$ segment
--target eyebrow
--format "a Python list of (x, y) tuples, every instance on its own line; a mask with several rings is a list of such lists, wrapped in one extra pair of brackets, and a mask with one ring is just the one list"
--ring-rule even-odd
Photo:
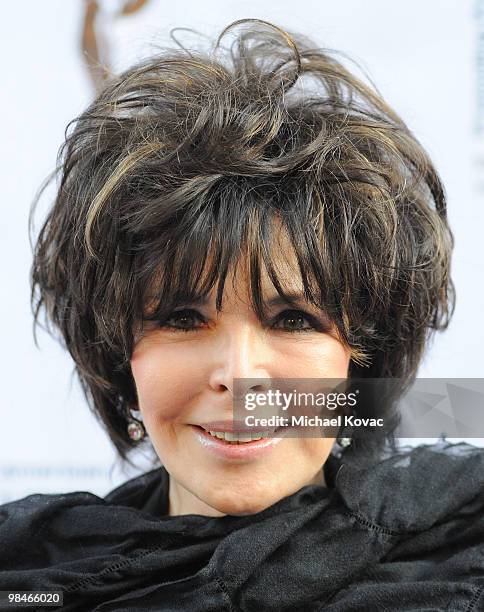
[(298, 304), (307, 302), (307, 301), (304, 295), (296, 292), (291, 292), (293, 293), (288, 293), (285, 297), (278, 295), (269, 299), (267, 303), (270, 306), (274, 306), (287, 304), (291, 305), (292, 304)]

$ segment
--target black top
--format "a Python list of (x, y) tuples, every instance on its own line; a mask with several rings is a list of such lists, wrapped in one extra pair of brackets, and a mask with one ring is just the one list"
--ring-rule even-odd
[(0, 590), (61, 590), (65, 593), (63, 610), (132, 612), (140, 610), (205, 612), (210, 611), (359, 611), (484, 611), (484, 450), (465, 443), (453, 444), (441, 439), (437, 444), (404, 449), (366, 467), (345, 451), (342, 458), (332, 454), (324, 466), (328, 486), (308, 485), (258, 513), (246, 516), (207, 517), (199, 515), (167, 516), (168, 474), (164, 468), (154, 469), (121, 485), (103, 498), (87, 492), (60, 494), (35, 494), (0, 506)]

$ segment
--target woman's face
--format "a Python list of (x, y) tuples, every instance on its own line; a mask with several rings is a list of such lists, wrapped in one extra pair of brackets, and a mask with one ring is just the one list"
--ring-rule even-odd
[[(259, 322), (247, 299), (238, 298), (247, 290), (238, 276), (234, 288), (226, 282), (222, 311), (217, 317), (213, 291), (208, 304), (177, 307), (161, 329), (152, 321), (136, 345), (130, 362), (144, 425), (160, 460), (170, 474), (169, 515), (200, 514), (209, 516), (253, 514), (260, 511), (311, 483), (325, 484), (322, 470), (335, 438), (284, 437), (255, 455), (244, 453), (237, 457), (214, 451), (211, 436), (198, 426), (209, 421), (225, 421), (230, 424), (233, 418), (234, 378), (347, 378), (351, 352), (337, 338), (324, 315), (310, 304), (273, 306), (268, 322)], [(263, 278), (263, 295), (270, 298), (278, 295), (267, 276)], [(218, 450), (229, 442), (216, 442)], [(302, 286), (293, 284), (293, 291), (300, 291)], [(290, 274), (290, 269), (283, 267), (283, 273)], [(311, 328), (315, 321), (319, 329)], [(294, 328), (306, 331), (289, 331)]]

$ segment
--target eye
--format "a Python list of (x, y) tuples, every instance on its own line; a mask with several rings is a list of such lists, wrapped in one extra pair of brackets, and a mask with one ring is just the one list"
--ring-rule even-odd
[[(293, 333), (298, 332), (302, 333), (312, 331), (327, 332), (329, 328), (313, 317), (299, 310), (285, 310), (277, 315), (270, 325), (271, 329), (279, 329), (286, 332)], [(196, 322), (207, 323), (203, 316), (198, 311), (191, 309), (184, 309), (182, 310), (174, 311), (163, 320), (157, 322), (156, 327), (159, 329), (170, 329), (174, 331), (185, 331), (183, 332), (195, 331), (201, 328)], [(276, 326), (281, 322), (289, 323), (281, 328)], [(304, 321), (308, 322), (310, 326), (304, 326)]]
[[(201, 314), (192, 309), (183, 309), (185, 310), (173, 311), (165, 320), (158, 322), (157, 327), (171, 329), (179, 331), (191, 331), (198, 328), (192, 324), (196, 320), (203, 322), (205, 321)], [(172, 320), (179, 323), (174, 325), (168, 323)]]
[[(311, 316), (299, 310), (285, 310), (278, 315), (273, 326), (281, 321), (285, 321), (289, 323), (288, 327), (283, 327), (282, 331), (286, 331), (291, 333), (295, 332), (320, 331), (325, 331), (325, 327), (320, 324)], [(309, 327), (303, 327), (305, 321), (310, 323)]]

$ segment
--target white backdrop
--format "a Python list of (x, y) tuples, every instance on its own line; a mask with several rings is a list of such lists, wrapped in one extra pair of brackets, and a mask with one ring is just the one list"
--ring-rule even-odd
[[(108, 31), (111, 44), (111, 64), (116, 72), (151, 52), (151, 44), (171, 44), (168, 31), (173, 27), (191, 27), (213, 38), (234, 19), (255, 17), (271, 21), (291, 31), (306, 34), (322, 46), (343, 50), (359, 63), (425, 146), (446, 184), (450, 222), (456, 238), (453, 271), (457, 292), (457, 304), (453, 322), (446, 333), (436, 336), (418, 375), (426, 377), (484, 377), (482, 361), (484, 298), (482, 283), (484, 268), (481, 231), (484, 224), (484, 0), (384, 0), (324, 2), (317, 0), (218, 1), (214, 0), (169, 2), (152, 0), (138, 13), (128, 17), (113, 18), (121, 3), (113, 0), (102, 3), (101, 26)], [(81, 0), (18, 1), (3, 5), (0, 38), (3, 42), (2, 69), (3, 94), (0, 100), (2, 123), (2, 161), (1, 166), (2, 202), (0, 254), (2, 269), (2, 288), (0, 304), (0, 328), (2, 347), (0, 354), (1, 388), (0, 503), (32, 493), (86, 490), (102, 495), (146, 467), (142, 458), (136, 471), (123, 471), (114, 465), (115, 455), (112, 446), (88, 410), (72, 372), (73, 366), (69, 356), (39, 328), (40, 351), (33, 344), (28, 277), (31, 259), (27, 227), (28, 209), (38, 187), (52, 169), (68, 121), (81, 112), (94, 95), (82, 61), (79, 42), (84, 4)], [(46, 193), (36, 215), (37, 229), (53, 190)], [(470, 442), (482, 445), (484, 441), (475, 439)]]

